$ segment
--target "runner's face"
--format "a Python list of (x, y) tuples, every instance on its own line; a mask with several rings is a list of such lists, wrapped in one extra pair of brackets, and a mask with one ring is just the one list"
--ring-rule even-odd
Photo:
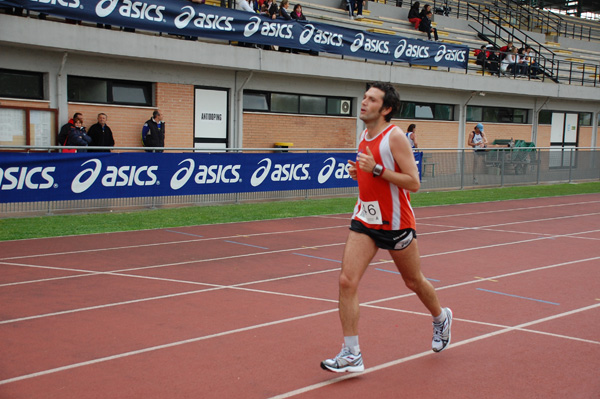
[(382, 90), (373, 87), (365, 92), (362, 102), (361, 101), (360, 119), (367, 123), (376, 120), (382, 116), (383, 108), (382, 110), (384, 93)]

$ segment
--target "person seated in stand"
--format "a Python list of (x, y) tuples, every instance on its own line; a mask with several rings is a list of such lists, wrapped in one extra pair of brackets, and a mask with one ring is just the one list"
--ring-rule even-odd
[(487, 56), (488, 52), (485, 45), (482, 45), (480, 49), (476, 50), (475, 51), (474, 53), (476, 57), (476, 65), (478, 65), (482, 66), (483, 71), (488, 71), (490, 66), (488, 60), (487, 62), (488, 57)]
[(433, 31), (434, 35), (435, 41), (439, 40), (437, 29), (432, 27), (431, 22), (432, 16), (433, 18), (433, 13), (429, 10), (426, 15), (422, 18), (419, 27), (419, 31), (428, 33), (428, 40), (431, 40), (431, 34)]
[(489, 72), (493, 74), (499, 74), (501, 60), (500, 59), (500, 52), (497, 50), (493, 51), (490, 51), (490, 53), (487, 59), (489, 67)]
[(287, 11), (287, 9), (289, 6), (289, 0), (281, 0), (278, 13), (278, 18), (280, 19), (287, 20), (291, 20), (292, 18)]
[(539, 65), (536, 60), (536, 54), (530, 46), (526, 45), (523, 51), (523, 56), (525, 58), (527, 65), (527, 70), (531, 78), (538, 79), (537, 75), (541, 73), (542, 71)]
[(253, 8), (248, 0), (237, 0), (236, 4), (236, 8), (239, 10), (255, 13), (254, 9)]
[(512, 41), (508, 41), (506, 45), (499, 48), (499, 50), (501, 54), (501, 59), (502, 61), (511, 50), (513, 46), (513, 42)]
[(293, 11), (290, 15), (294, 20), (301, 21), (305, 21), (306, 19), (302, 11), (302, 7), (300, 4), (296, 4), (294, 7)]
[(418, 30), (421, 19), (420, 16), (419, 12), (420, 14), (419, 8), (420, 10), (420, 4), (418, 1), (414, 3), (413, 4), (410, 9), (408, 15), (408, 21)]
[(428, 12), (432, 11), (431, 9), (431, 5), (427, 4), (425, 4), (422, 9), (419, 15), (419, 19), (420, 17), (421, 19), (426, 16)]
[[(78, 119), (74, 120), (74, 126), (70, 129), (67, 140), (67, 146), (79, 146), (86, 147), (90, 144), (92, 140), (86, 133), (86, 131), (82, 124), (82, 120), (78, 118)], [(77, 150), (77, 152), (87, 152), (86, 148), (85, 149)]]
[[(347, 0), (348, 4), (350, 20), (355, 18), (359, 20), (363, 18), (362, 14), (363, 6), (363, 1), (365, 0)], [(354, 17), (354, 10), (358, 11), (356, 17)]]
[(521, 67), (518, 61), (518, 51), (516, 47), (513, 47), (511, 50), (501, 62), (501, 73), (511, 72), (514, 76), (523, 74), (522, 73)]

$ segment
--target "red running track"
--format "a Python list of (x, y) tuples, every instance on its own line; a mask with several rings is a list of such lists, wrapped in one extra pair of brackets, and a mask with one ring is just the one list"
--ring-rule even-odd
[(363, 374), (332, 374), (319, 369), (320, 360), (336, 355), (343, 341), (337, 313), (337, 278), (349, 223), (348, 215), (338, 215), (20, 241), (0, 242), (0, 399), (171, 398), (400, 398), (600, 398), (600, 194), (595, 194), (416, 209), (423, 271), (435, 286), (443, 305), (454, 309), (452, 345), (440, 354), (431, 353), (431, 318), (415, 296), (402, 283), (387, 252), (379, 251), (360, 286), (361, 313), (360, 338), (366, 369)]

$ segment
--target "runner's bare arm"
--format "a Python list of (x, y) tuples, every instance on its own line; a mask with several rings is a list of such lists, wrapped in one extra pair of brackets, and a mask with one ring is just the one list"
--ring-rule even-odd
[(420, 187), (419, 175), (413, 152), (408, 140), (399, 128), (394, 128), (390, 133), (390, 149), (396, 163), (399, 167), (401, 172), (396, 172), (389, 169), (385, 170), (381, 177), (399, 187), (412, 192), (418, 191)]

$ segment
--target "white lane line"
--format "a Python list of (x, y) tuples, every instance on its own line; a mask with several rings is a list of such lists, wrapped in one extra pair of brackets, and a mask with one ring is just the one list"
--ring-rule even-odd
[[(308, 386), (272, 397), (269, 399), (285, 399), (305, 393), (352, 378), (371, 373), (396, 366), (400, 364), (426, 356), (435, 355), (433, 351), (427, 351), (385, 363), (366, 369), (361, 373), (346, 374), (330, 380)], [(500, 330), (474, 337), (451, 344), (446, 350), (450, 350), (475, 342), (513, 331), (526, 331), (522, 328), (552, 320), (600, 307), (600, 304), (593, 305), (577, 309), (567, 312), (544, 318), (528, 322), (512, 327), (507, 327)]]

